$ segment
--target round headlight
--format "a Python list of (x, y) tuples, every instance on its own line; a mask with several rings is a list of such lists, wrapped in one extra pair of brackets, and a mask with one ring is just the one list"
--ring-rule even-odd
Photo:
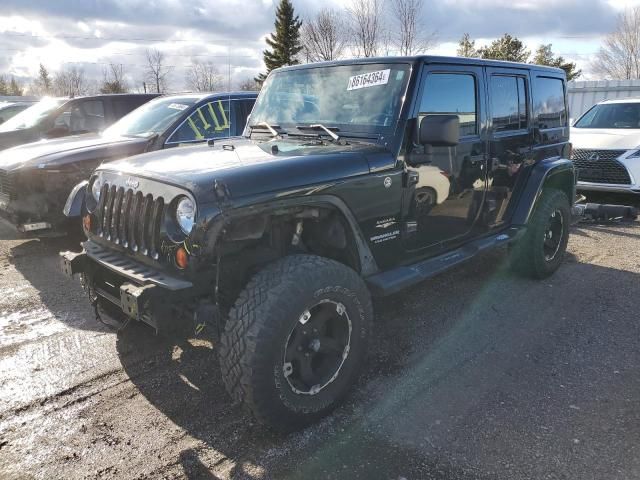
[(102, 178), (98, 176), (94, 180), (91, 185), (91, 193), (96, 202), (100, 200), (100, 194), (103, 184)]
[(180, 227), (185, 234), (189, 234), (191, 231), (195, 222), (196, 208), (192, 200), (186, 197), (182, 197), (177, 204), (176, 209), (176, 219)]

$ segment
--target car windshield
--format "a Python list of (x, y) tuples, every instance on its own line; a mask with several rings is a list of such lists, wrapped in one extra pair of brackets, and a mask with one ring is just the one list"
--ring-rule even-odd
[(586, 113), (575, 123), (574, 127), (579, 128), (608, 129), (640, 129), (640, 103), (611, 103), (607, 104), (600, 104), (593, 107)]
[(382, 133), (395, 125), (405, 92), (410, 68), (409, 64), (363, 64), (359, 65), (326, 66), (310, 68), (287, 70), (274, 73), (266, 80), (249, 120), (250, 125), (256, 125), (264, 122), (284, 128), (320, 124), (329, 128), (337, 128), (341, 134), (345, 132), (364, 133)]
[(197, 103), (198, 99), (190, 97), (167, 97), (153, 100), (144, 104), (119, 120), (110, 127), (104, 131), (104, 136), (148, 136), (162, 133), (179, 117)]
[(15, 130), (19, 130), (33, 127), (42, 119), (54, 110), (67, 101), (66, 99), (45, 98), (34, 105), (24, 110), (7, 121), (0, 126), (0, 132), (7, 132)]

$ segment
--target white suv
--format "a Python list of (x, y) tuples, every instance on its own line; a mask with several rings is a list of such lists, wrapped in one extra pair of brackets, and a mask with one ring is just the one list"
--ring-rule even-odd
[(570, 139), (573, 146), (572, 159), (578, 172), (578, 190), (605, 191), (617, 192), (640, 193), (640, 99), (606, 100), (595, 105), (576, 121), (571, 130)]

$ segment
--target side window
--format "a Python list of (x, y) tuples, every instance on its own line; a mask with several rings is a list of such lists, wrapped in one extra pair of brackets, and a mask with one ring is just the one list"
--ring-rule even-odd
[(71, 121), (71, 133), (94, 132), (102, 130), (105, 126), (104, 109), (104, 105), (102, 100), (89, 100), (80, 102), (79, 101), (78, 108), (72, 109), (70, 123)]
[(535, 81), (534, 96), (534, 111), (537, 127), (541, 129), (546, 129), (563, 127), (567, 126), (567, 111), (565, 102), (564, 87), (562, 79), (547, 77), (536, 77)]
[(55, 117), (54, 124), (54, 128), (70, 129), (70, 122), (71, 112), (73, 108), (77, 107), (77, 104), (74, 102), (68, 103), (64, 106), (65, 108)]
[(167, 143), (178, 143), (230, 137), (230, 100), (217, 100), (198, 107), (182, 124), (170, 138)]
[(428, 115), (457, 114), (460, 120), (460, 136), (469, 136), (478, 134), (476, 83), (475, 76), (468, 74), (444, 73), (430, 73), (426, 79), (420, 106), (419, 120)]
[(87, 100), (85, 101), (79, 100), (77, 101), (69, 102), (63, 112), (58, 115), (54, 122), (54, 127), (68, 129), (70, 133), (96, 132), (101, 130), (105, 127), (104, 110), (103, 100)]
[(527, 128), (527, 121), (525, 80), (521, 77), (501, 75), (492, 75), (490, 85), (492, 119), (494, 132), (515, 131)]

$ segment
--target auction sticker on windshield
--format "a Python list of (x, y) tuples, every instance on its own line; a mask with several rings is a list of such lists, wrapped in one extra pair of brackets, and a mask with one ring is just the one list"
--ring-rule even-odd
[(181, 104), (177, 103), (171, 103), (167, 108), (179, 110), (181, 111), (187, 109), (188, 107), (188, 105)]
[(378, 85), (384, 85), (388, 83), (390, 72), (390, 68), (385, 70), (371, 72), (350, 77), (348, 83), (347, 91), (363, 88), (366, 88)]

